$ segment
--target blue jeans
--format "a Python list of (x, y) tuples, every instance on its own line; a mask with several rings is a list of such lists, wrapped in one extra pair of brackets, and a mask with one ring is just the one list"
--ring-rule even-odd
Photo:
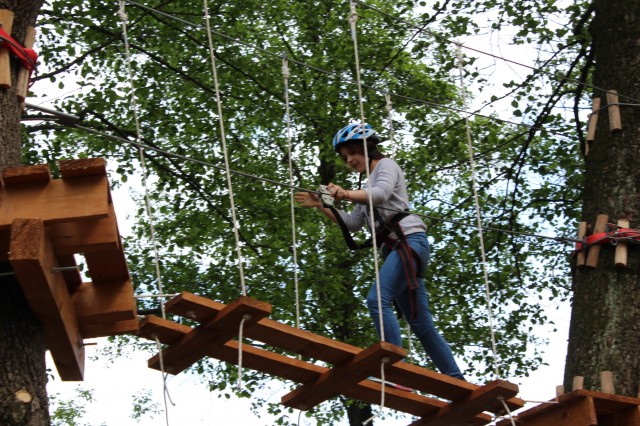
[[(402, 338), (398, 320), (394, 311), (393, 301), (395, 301), (428, 355), (441, 373), (464, 380), (464, 378), (452, 355), (451, 349), (440, 333), (436, 330), (429, 307), (429, 300), (422, 277), (418, 278), (419, 286), (414, 294), (418, 316), (412, 320), (408, 285), (400, 256), (396, 250), (389, 251), (383, 248), (382, 254), (385, 261), (379, 272), (382, 313), (382, 321), (384, 325), (385, 341), (393, 344), (402, 347)], [(430, 247), (426, 233), (414, 233), (407, 236), (408, 243), (418, 254), (421, 261), (421, 266), (415, 261), (416, 270), (425, 271), (429, 261), (430, 253)], [(373, 321), (380, 337), (378, 298), (375, 281), (366, 300)]]

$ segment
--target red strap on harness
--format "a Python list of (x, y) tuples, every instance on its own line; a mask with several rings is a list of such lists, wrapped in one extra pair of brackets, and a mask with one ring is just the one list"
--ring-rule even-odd
[(23, 67), (29, 70), (34, 70), (36, 65), (38, 54), (32, 49), (23, 47), (14, 39), (1, 28), (0, 29), (0, 46), (6, 48), (18, 58), (21, 62)]

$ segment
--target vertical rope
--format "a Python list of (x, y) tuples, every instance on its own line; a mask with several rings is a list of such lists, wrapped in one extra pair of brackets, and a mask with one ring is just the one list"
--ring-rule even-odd
[[(368, 198), (368, 202), (370, 222), (370, 226), (372, 237), (372, 250), (374, 261), (376, 286), (378, 302), (380, 333), (380, 338), (383, 342), (385, 339), (382, 310), (380, 284), (376, 233), (375, 232), (375, 218), (371, 190), (367, 191)], [(358, 15), (356, 9), (355, 2), (352, 0), (350, 2), (350, 14), (349, 19), (354, 47), (354, 51), (358, 92), (358, 97), (361, 122), (363, 126), (365, 123), (365, 118), (361, 79), (360, 78), (360, 69), (356, 25)], [(367, 147), (367, 140), (363, 139), (365, 161), (367, 181), (369, 181), (370, 175), (369, 157)]]
[(243, 339), (244, 325), (245, 321), (251, 319), (251, 314), (244, 314), (242, 318), (239, 326), (238, 343), (238, 385), (237, 387), (238, 391), (242, 391), (242, 385), (243, 371), (242, 367), (243, 359)]
[(372, 422), (374, 419), (381, 416), (385, 407), (385, 394), (384, 390), (386, 385), (385, 366), (390, 361), (388, 357), (384, 357), (381, 361), (380, 370), (381, 386), (382, 390), (381, 395), (380, 409), (379, 414), (375, 414), (373, 415), (362, 423), (365, 426)]
[(498, 365), (498, 357), (495, 333), (494, 331), (492, 307), (491, 294), (489, 282), (483, 232), (483, 227), (480, 204), (478, 195), (476, 170), (470, 124), (469, 119), (469, 115), (467, 112), (467, 102), (464, 78), (463, 60), (461, 50), (461, 44), (457, 44), (457, 51), (458, 67), (460, 78), (460, 90), (463, 103), (467, 142), (472, 180), (472, 185), (476, 214), (477, 225), (479, 233), (480, 246), (485, 288), (485, 294), (488, 311), (488, 316), (492, 345), (494, 370), (497, 377), (500, 377)]
[(243, 259), (239, 234), (239, 226), (237, 218), (233, 189), (232, 184), (228, 154), (222, 110), (217, 72), (209, 12), (208, 1), (204, 0), (204, 14), (206, 26), (211, 66), (214, 83), (218, 117), (225, 165), (226, 176), (230, 202), (230, 208), (232, 219), (235, 242), (235, 247), (238, 260), (238, 266), (242, 295), (246, 296), (246, 290), (243, 265)]
[(295, 213), (294, 183), (293, 176), (292, 141), (291, 122), (289, 98), (289, 91), (288, 80), (290, 76), (290, 71), (288, 65), (288, 60), (285, 52), (283, 59), (282, 71), (284, 83), (285, 109), (287, 129), (288, 163), (289, 171), (290, 207), (292, 238), (292, 250), (294, 274), (295, 311), (296, 319), (296, 327), (300, 329), (300, 303), (299, 292), (298, 271), (297, 248), (297, 239)]
[(393, 122), (393, 105), (391, 101), (390, 92), (386, 89), (385, 94), (386, 109), (389, 123), (388, 125), (389, 129), (389, 140), (391, 144), (391, 152), (390, 154), (392, 158), (395, 158), (396, 152), (396, 148), (394, 131)]
[(163, 383), (163, 397), (165, 409), (165, 417), (166, 425), (169, 426), (168, 408), (168, 402), (175, 406), (170, 396), (167, 384), (167, 377), (168, 375), (165, 371), (164, 362), (163, 358), (161, 345), (158, 336), (154, 334), (154, 338), (156, 343), (157, 350), (159, 355), (159, 360), (161, 372)]
[(503, 396), (498, 396), (498, 399), (502, 404), (505, 409), (505, 410), (508, 415), (508, 417), (512, 426), (516, 426), (515, 419), (514, 421), (513, 415), (505, 401)]
[[(142, 147), (141, 130), (136, 97), (131, 55), (128, 37), (127, 26), (128, 17), (126, 13), (124, 0), (119, 0), (119, 8), (118, 15), (121, 21), (129, 84), (131, 93), (131, 98), (130, 107), (134, 119), (136, 135), (136, 141), (138, 145), (139, 160), (142, 168), (142, 179), (144, 190), (145, 207), (149, 222), (150, 237), (153, 249), (155, 270), (158, 290), (160, 294), (164, 294), (160, 268), (158, 244), (155, 235), (153, 214), (153, 210), (149, 194), (146, 166), (144, 155), (144, 151)], [(164, 299), (160, 297), (160, 305), (162, 318), (166, 319)]]

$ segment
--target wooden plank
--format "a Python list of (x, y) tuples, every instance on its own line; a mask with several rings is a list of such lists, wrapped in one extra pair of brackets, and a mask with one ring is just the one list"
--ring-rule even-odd
[(107, 217), (94, 219), (71, 222), (55, 223), (48, 226), (48, 230), (55, 252), (59, 255), (70, 255), (80, 253), (88, 253), (104, 251), (115, 251), (121, 249), (120, 238), (115, 216), (111, 213)]
[(10, 186), (28, 183), (48, 183), (51, 179), (51, 175), (50, 168), (45, 163), (40, 165), (21, 166), (5, 168), (2, 173), (2, 180), (5, 186)]
[[(588, 122), (588, 126), (586, 139), (587, 143), (587, 150), (590, 143), (595, 140), (596, 131), (597, 127), (598, 115), (601, 105), (601, 98), (594, 98), (592, 101), (592, 112), (589, 116)], [(584, 153), (588, 156), (588, 151)]]
[(11, 236), (9, 260), (30, 306), (36, 316), (42, 321), (46, 343), (51, 353), (61, 378), (65, 380), (82, 380), (84, 367), (84, 350), (73, 305), (61, 274), (51, 271), (56, 266), (56, 258), (50, 243), (46, 236), (43, 222), (36, 219), (15, 219), (11, 227)]
[[(280, 323), (265, 317), (244, 333), (247, 338), (254, 339), (293, 353), (302, 355), (311, 359), (321, 360), (335, 365), (345, 362), (360, 352), (360, 348), (340, 342)], [(224, 308), (224, 304), (210, 301), (209, 299), (184, 292), (165, 305), (166, 312), (190, 318), (193, 314), (195, 319), (201, 322), (216, 315), (219, 309)]]
[(39, 218), (48, 224), (52, 223), (91, 219), (109, 216), (110, 208), (108, 182), (106, 176), (90, 176), (83, 179), (64, 180), (58, 179), (50, 181), (46, 186), (33, 184), (24, 184), (17, 187), (13, 186), (9, 187), (5, 186), (0, 187), (0, 228), (9, 228), (14, 218)]
[(384, 342), (380, 342), (362, 351), (351, 360), (335, 367), (318, 377), (313, 383), (307, 383), (282, 397), (281, 403), (286, 406), (302, 410), (308, 410), (329, 399), (341, 394), (343, 390), (371, 376), (379, 375), (382, 363), (391, 364), (403, 359), (406, 355), (406, 351), (394, 345)]
[(106, 167), (106, 161), (102, 158), (92, 158), (90, 159), (79, 159), (63, 160), (58, 163), (60, 171), (61, 177), (65, 179), (90, 176), (107, 176)]
[[(31, 71), (26, 68), (21, 67), (18, 73), (17, 81), (16, 86), (16, 96), (19, 102), (24, 102), (28, 96), (29, 82), (31, 74)], [(26, 32), (24, 42), (23, 44), (25, 48), (29, 48), (32, 49), (35, 43), (36, 31), (34, 27), (28, 26)]]
[(89, 275), (93, 283), (107, 283), (115, 281), (125, 280), (129, 280), (129, 273), (124, 253), (120, 250), (113, 250), (109, 251), (94, 251), (85, 253), (85, 258), (89, 271)]
[(467, 398), (449, 403), (432, 416), (424, 417), (410, 425), (448, 426), (460, 424), (465, 424), (479, 414), (490, 409), (493, 411), (499, 411), (496, 407), (501, 405), (499, 398), (506, 400), (515, 396), (518, 392), (518, 385), (501, 380), (495, 380), (473, 391)]
[(609, 119), (609, 126), (612, 133), (621, 131), (622, 129), (619, 102), (619, 98), (617, 90), (608, 90), (606, 95), (608, 107)]
[[(587, 257), (586, 266), (594, 268), (597, 266), (601, 249), (601, 245), (596, 244), (589, 247)], [(595, 226), (593, 232), (595, 234), (605, 232), (608, 219), (608, 216), (600, 213), (597, 217)]]
[[(616, 267), (622, 268), (627, 267), (628, 259), (628, 245), (626, 241), (621, 241), (616, 245), (615, 256), (614, 260)], [(630, 225), (630, 221), (625, 219), (619, 219), (616, 225), (620, 228), (628, 228)]]
[[(241, 320), (245, 319), (244, 325), (247, 331), (251, 329), (251, 326), (265, 316), (271, 314), (271, 305), (242, 295), (238, 300), (228, 305), (213, 318), (194, 329), (177, 343), (161, 351), (166, 371), (172, 374), (178, 374), (205, 356), (205, 344), (223, 343), (232, 339), (238, 333)], [(159, 354), (149, 360), (149, 368), (157, 368), (159, 364)]]
[[(586, 256), (585, 254), (587, 249), (584, 243), (579, 243), (577, 254), (577, 258), (576, 263), (578, 267), (584, 266), (586, 261)], [(587, 222), (579, 222), (578, 233), (578, 239), (582, 241), (585, 237), (587, 230)]]
[[(243, 343), (243, 366), (274, 376), (300, 383), (307, 383), (316, 380), (330, 370), (326, 367), (320, 366), (283, 355), (263, 350)], [(385, 390), (385, 407), (391, 409), (419, 416), (434, 412), (448, 404), (444, 401), (388, 387)], [(192, 331), (191, 327), (153, 316), (150, 316), (141, 321), (139, 336), (155, 341), (156, 336), (162, 344), (174, 344)], [(381, 396), (381, 384), (365, 380), (343, 390), (343, 394), (348, 397), (373, 404), (379, 404)], [(223, 344), (212, 344), (207, 347), (207, 355), (237, 365), (238, 355), (238, 341), (230, 341)], [(473, 424), (488, 424), (491, 420), (490, 416), (483, 414), (477, 417)]]
[[(11, 88), (11, 63), (9, 50), (3, 47), (4, 48), (0, 48), (0, 88), (7, 89)], [(14, 12), (7, 9), (0, 9), (0, 25), (5, 32), (11, 36), (14, 17)]]
[[(517, 417), (517, 426), (549, 426), (553, 425), (572, 426), (595, 426), (598, 424), (593, 399), (586, 397), (569, 399), (562, 403), (545, 405), (541, 410), (529, 410), (519, 414)], [(497, 424), (502, 426), (511, 424), (503, 421)]]
[(79, 322), (88, 326), (137, 319), (133, 288), (129, 279), (113, 282), (96, 284), (92, 282), (86, 282), (81, 285), (76, 292), (72, 295), (72, 299), (76, 313)]

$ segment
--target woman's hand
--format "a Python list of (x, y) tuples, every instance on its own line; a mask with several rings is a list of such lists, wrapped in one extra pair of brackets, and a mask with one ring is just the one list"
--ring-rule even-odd
[(348, 191), (339, 186), (332, 183), (327, 184), (327, 188), (331, 193), (334, 198), (338, 201), (349, 199), (348, 192)]
[(302, 207), (322, 207), (322, 204), (318, 195), (314, 193), (308, 192), (295, 192), (294, 197), (295, 201)]

